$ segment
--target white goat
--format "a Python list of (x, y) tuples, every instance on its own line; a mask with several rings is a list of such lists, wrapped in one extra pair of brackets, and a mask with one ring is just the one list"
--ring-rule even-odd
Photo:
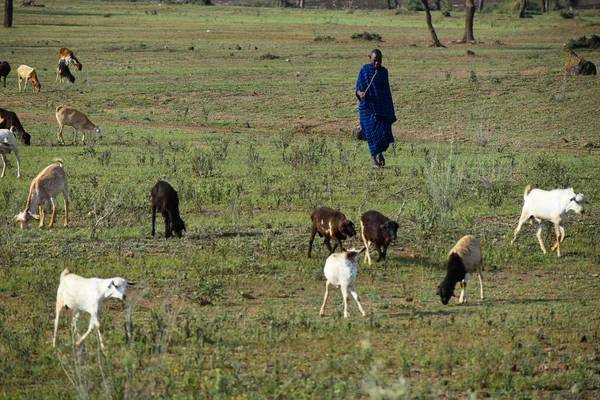
[(324, 300), (319, 314), (323, 316), (326, 303), (327, 302), (329, 285), (340, 286), (344, 304), (344, 317), (348, 318), (347, 290), (350, 289), (350, 293), (356, 302), (362, 315), (365, 316), (366, 314), (359, 301), (355, 286), (356, 286), (356, 281), (358, 258), (359, 255), (364, 249), (360, 251), (353, 249), (331, 254), (327, 259), (324, 268), (324, 272), (326, 279), (326, 284)]
[(458, 302), (461, 303), (466, 302), (466, 287), (469, 274), (477, 272), (478, 274), (480, 286), (480, 296), (483, 301), (484, 295), (482, 277), (483, 261), (480, 241), (472, 235), (467, 235), (462, 237), (448, 253), (448, 259), (446, 263), (447, 274), (442, 283), (438, 286), (437, 293), (445, 306), (454, 295), (454, 289), (457, 282), (460, 282), (461, 291)]
[[(63, 127), (66, 125), (74, 127), (74, 143), (76, 143), (77, 130), (84, 130), (93, 131), (99, 139), (102, 137), (102, 129), (91, 122), (85, 114), (73, 108), (65, 106), (58, 106), (56, 109), (56, 118), (60, 128), (58, 134), (59, 141), (63, 144), (65, 143), (62, 136)], [(82, 143), (85, 144), (85, 132), (82, 135)]]
[(16, 158), (17, 162), (17, 178), (21, 178), (20, 167), (20, 156), (19, 156), (17, 140), (15, 136), (11, 130), (5, 129), (0, 129), (0, 156), (3, 162), (3, 168), (2, 173), (0, 177), (4, 177), (6, 168), (6, 154), (10, 154), (11, 151), (15, 153)]
[(531, 185), (528, 185), (524, 192), (524, 203), (522, 211), (511, 245), (513, 244), (523, 224), (530, 219), (535, 219), (538, 224), (536, 235), (544, 255), (547, 252), (541, 237), (542, 231), (542, 222), (545, 220), (552, 221), (555, 228), (556, 242), (550, 251), (557, 251), (557, 256), (561, 257), (560, 243), (564, 241), (565, 235), (565, 231), (562, 224), (566, 219), (568, 211), (573, 211), (578, 214), (584, 213), (584, 203), (589, 203), (584, 197), (583, 193), (576, 194), (572, 188), (564, 189), (556, 189), (549, 191), (538, 189), (531, 189)]
[(35, 91), (40, 92), (41, 88), (41, 85), (38, 79), (37, 74), (35, 69), (26, 65), (22, 65), (17, 68), (18, 82), (19, 92), (21, 92), (21, 81), (24, 81), (23, 92), (26, 90), (28, 80), (30, 80), (32, 84), (32, 89)]
[(15, 219), (19, 221), (22, 229), (26, 226), (30, 220), (39, 218), (32, 213), (39, 205), (40, 217), (40, 229), (44, 224), (45, 210), (49, 200), (52, 204), (53, 211), (49, 227), (51, 228), (54, 224), (58, 202), (57, 195), (62, 192), (64, 201), (65, 213), (65, 219), (64, 226), (68, 227), (68, 193), (66, 175), (64, 169), (64, 162), (59, 159), (55, 159), (56, 164), (52, 164), (40, 172), (33, 180), (31, 184), (25, 210), (17, 215)]
[[(135, 284), (126, 279), (118, 277), (108, 279), (92, 278), (84, 278), (74, 274), (70, 274), (68, 269), (64, 269), (60, 277), (60, 283), (57, 291), (56, 308), (56, 315), (54, 328), (53, 347), (56, 347), (56, 340), (60, 314), (63, 308), (66, 307), (73, 310), (73, 328), (78, 339), (76, 343), (78, 346), (88, 336), (94, 327), (96, 328), (102, 350), (104, 348), (104, 342), (100, 330), (99, 318), (104, 306), (105, 299), (116, 298), (121, 300), (125, 300), (127, 286)], [(90, 323), (88, 329), (81, 338), (79, 338), (78, 325), (78, 319), (82, 311), (84, 311), (90, 314)]]

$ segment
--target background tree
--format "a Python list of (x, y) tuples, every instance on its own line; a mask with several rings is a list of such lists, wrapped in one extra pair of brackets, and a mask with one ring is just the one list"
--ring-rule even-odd
[(542, 0), (541, 3), (542, 13), (548, 13), (549, 11), (549, 0)]
[(474, 20), (475, 10), (474, 0), (466, 0), (465, 21), (465, 31), (462, 40), (463, 43), (475, 42), (473, 31), (473, 24)]
[(519, 0), (519, 18), (525, 18), (525, 13), (527, 6), (527, 0)]
[(433, 43), (433, 47), (445, 47), (440, 42), (438, 38), (435, 30), (432, 24), (432, 22), (430, 10), (428, 2), (428, 0), (421, 0), (423, 4), (425, 9), (427, 25), (431, 34), (432, 39)]
[(12, 27), (13, 11), (13, 0), (5, 0), (4, 21), (4, 27)]
[[(484, 0), (479, 0), (478, 11), (481, 12), (483, 11), (484, 4)], [(544, 1), (546, 0), (541, 0)]]

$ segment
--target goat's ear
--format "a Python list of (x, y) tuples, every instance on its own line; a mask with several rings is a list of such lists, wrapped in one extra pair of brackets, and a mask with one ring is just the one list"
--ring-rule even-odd
[(127, 280), (127, 284), (128, 286), (132, 286), (136, 285), (136, 283), (131, 281)]
[(115, 282), (111, 280), (111, 282), (109, 284), (108, 288), (111, 289), (109, 288), (114, 287), (116, 288)]

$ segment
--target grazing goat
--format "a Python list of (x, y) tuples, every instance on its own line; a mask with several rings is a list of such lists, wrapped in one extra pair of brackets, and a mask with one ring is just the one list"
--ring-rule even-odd
[[(62, 136), (62, 132), (65, 125), (72, 126), (74, 129), (73, 138), (76, 145), (77, 130), (84, 130), (93, 131), (99, 139), (102, 137), (102, 129), (91, 122), (85, 114), (73, 108), (65, 106), (58, 106), (56, 109), (56, 116), (59, 126), (58, 138), (62, 145), (65, 143)], [(85, 133), (82, 133), (82, 144), (85, 144)]]
[(58, 64), (57, 71), (57, 81), (58, 81), (60, 77), (60, 84), (64, 83), (64, 78), (67, 78), (71, 83), (75, 83), (75, 78), (71, 73), (68, 66), (65, 62), (66, 61), (61, 60)]
[(3, 78), (4, 78), (3, 83), (4, 87), (6, 87), (6, 78), (10, 72), (11, 70), (10, 64), (9, 63), (5, 61), (1, 61), (0, 64), (0, 79)]
[(556, 242), (550, 251), (557, 251), (557, 257), (561, 256), (560, 244), (564, 241), (565, 235), (565, 231), (563, 224), (566, 219), (568, 211), (573, 211), (578, 214), (584, 214), (584, 203), (589, 203), (584, 197), (583, 193), (574, 194), (573, 188), (563, 189), (556, 189), (549, 191), (538, 189), (531, 189), (531, 185), (528, 185), (524, 192), (524, 203), (522, 211), (511, 245), (513, 244), (522, 226), (527, 220), (534, 219), (538, 224), (536, 234), (543, 253), (546, 254), (546, 250), (541, 236), (542, 232), (542, 222), (545, 220), (552, 221), (555, 228)]
[(171, 238), (174, 232), (176, 236), (180, 238), (182, 237), (182, 231), (186, 230), (184, 222), (180, 217), (179, 212), (179, 204), (178, 195), (174, 188), (168, 183), (164, 181), (158, 181), (151, 191), (152, 203), (152, 236), (155, 236), (155, 227), (156, 211), (161, 212), (165, 223), (165, 238)]
[[(32, 89), (35, 91), (40, 92), (41, 88), (41, 85), (38, 79), (37, 74), (35, 69), (26, 65), (20, 65), (17, 70), (18, 78), (18, 82), (19, 92), (23, 91), (23, 93), (26, 89), (28, 80), (30, 80), (32, 85)], [(21, 89), (21, 81), (24, 81), (23, 89)]]
[(482, 271), (483, 265), (480, 241), (472, 235), (468, 235), (461, 238), (450, 251), (446, 265), (447, 273), (445, 278), (441, 284), (437, 287), (437, 293), (441, 298), (442, 303), (445, 305), (449, 302), (450, 298), (454, 296), (454, 289), (457, 282), (460, 282), (461, 290), (459, 299), (459, 303), (466, 302), (466, 296), (465, 291), (469, 274), (476, 272), (478, 273), (480, 288), (480, 298), (484, 299), (482, 276)]
[(377, 263), (378, 262), (385, 258), (389, 244), (397, 238), (397, 231), (399, 228), (399, 224), (376, 211), (372, 210), (364, 213), (361, 217), (361, 230), (362, 238), (364, 242), (366, 250), (365, 261), (371, 264), (371, 258), (369, 250), (369, 245), (374, 244), (378, 253)]
[(64, 169), (64, 162), (59, 159), (55, 159), (55, 163), (50, 165), (40, 172), (33, 180), (31, 184), (25, 210), (17, 215), (15, 219), (20, 222), (21, 230), (33, 219), (38, 219), (33, 213), (39, 205), (39, 210), (40, 228), (44, 227), (45, 209), (49, 201), (52, 203), (52, 215), (49, 227), (53, 227), (56, 215), (56, 211), (58, 204), (57, 198), (58, 194), (62, 192), (64, 201), (65, 213), (64, 227), (68, 227), (68, 192), (66, 175)]
[(10, 129), (13, 133), (17, 133), (25, 145), (30, 145), (31, 135), (26, 132), (19, 119), (16, 113), (0, 108), (0, 129)]
[[(92, 278), (84, 278), (74, 274), (70, 274), (68, 269), (64, 269), (60, 277), (60, 283), (57, 290), (56, 309), (56, 315), (54, 327), (53, 347), (56, 347), (57, 332), (59, 323), (59, 319), (61, 311), (65, 307), (73, 310), (73, 321), (72, 326), (78, 339), (75, 345), (80, 345), (83, 340), (89, 335), (94, 327), (97, 331), (101, 348), (104, 349), (104, 342), (100, 330), (99, 318), (104, 306), (104, 302), (110, 298), (116, 298), (124, 301), (126, 298), (126, 290), (128, 286), (136, 284), (124, 278), (116, 277), (108, 279)], [(78, 324), (78, 319), (82, 311), (84, 311), (90, 314), (90, 323), (87, 331), (79, 339)]]
[(17, 178), (21, 178), (20, 167), (20, 158), (18, 149), (17, 140), (12, 131), (8, 129), (0, 129), (0, 156), (3, 162), (3, 168), (2, 173), (0, 177), (4, 177), (7, 163), (6, 154), (9, 154), (11, 151), (15, 153), (15, 155), (17, 162)]
[[(347, 219), (343, 213), (327, 207), (323, 207), (314, 211), (311, 216), (312, 224), (311, 232), (308, 249), (308, 257), (310, 258), (314, 239), (317, 232), (320, 237), (325, 237), (324, 243), (330, 252), (329, 254), (333, 253), (338, 245), (342, 250), (342, 240), (355, 235), (356, 233), (353, 223)], [(332, 248), (330, 241), (332, 237), (336, 242)]]
[[(81, 71), (82, 69), (82, 65), (74, 55), (72, 51), (70, 49), (66, 48), (61, 48), (59, 51), (59, 63), (62, 59), (67, 65), (71, 64), (77, 69), (75, 70)], [(58, 81), (58, 77), (57, 75), (57, 79)]]
[(365, 249), (359, 251), (353, 249), (343, 252), (332, 254), (327, 258), (324, 268), (324, 272), (326, 279), (326, 283), (324, 300), (319, 314), (323, 316), (326, 303), (328, 297), (329, 285), (340, 286), (342, 294), (344, 306), (344, 317), (348, 318), (347, 290), (350, 289), (350, 293), (356, 302), (362, 315), (365, 316), (366, 314), (359, 301), (356, 289), (356, 282), (358, 259), (359, 254)]

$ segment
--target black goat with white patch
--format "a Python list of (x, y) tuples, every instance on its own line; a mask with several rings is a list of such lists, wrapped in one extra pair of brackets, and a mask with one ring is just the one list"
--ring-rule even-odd
[(369, 245), (374, 244), (378, 254), (377, 262), (378, 262), (385, 258), (389, 244), (397, 238), (397, 231), (399, 228), (399, 224), (377, 211), (372, 210), (364, 213), (361, 217), (361, 230), (362, 238), (366, 248), (365, 261), (371, 264), (371, 258), (369, 250)]
[[(323, 207), (316, 210), (311, 214), (312, 226), (311, 235), (309, 240), (308, 255), (310, 259), (313, 242), (316, 234), (318, 233), (320, 237), (325, 237), (324, 243), (330, 252), (329, 254), (333, 253), (338, 245), (342, 249), (342, 241), (349, 237), (356, 235), (354, 224), (346, 218), (344, 214), (336, 210), (327, 207)], [(336, 242), (332, 248), (330, 241), (333, 238)]]
[(169, 238), (173, 236), (173, 232), (178, 238), (182, 238), (182, 231), (186, 230), (184, 222), (180, 217), (179, 212), (179, 204), (178, 195), (174, 188), (168, 183), (164, 181), (158, 181), (151, 191), (152, 201), (152, 236), (155, 236), (155, 227), (156, 211), (161, 212), (165, 223), (165, 238)]
[(31, 135), (26, 132), (19, 119), (17, 115), (12, 111), (7, 110), (0, 108), (0, 129), (7, 129), (11, 130), (14, 134), (22, 140), (25, 145), (30, 145)]
[(57, 81), (59, 77), (60, 79), (60, 83), (64, 83), (64, 78), (67, 78), (71, 83), (75, 83), (75, 78), (70, 71), (70, 70), (66, 62), (62, 60), (60, 60), (58, 64), (57, 71)]
[(482, 277), (482, 255), (480, 241), (472, 235), (466, 235), (460, 239), (454, 247), (450, 250), (446, 265), (447, 273), (443, 282), (438, 286), (437, 293), (441, 298), (442, 303), (445, 305), (449, 302), (450, 298), (454, 296), (454, 290), (456, 283), (460, 282), (461, 288), (461, 293), (459, 299), (459, 303), (467, 302), (465, 292), (468, 276), (468, 274), (477, 272), (479, 277), (480, 287), (480, 298), (484, 299)]

